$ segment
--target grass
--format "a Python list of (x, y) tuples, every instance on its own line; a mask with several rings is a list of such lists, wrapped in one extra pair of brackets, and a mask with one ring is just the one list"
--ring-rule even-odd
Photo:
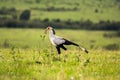
[[(16, 1), (11, 0), (7, 1), (1, 1), (0, 6), (1, 7), (8, 7), (8, 8), (12, 7), (16, 8), (19, 12), (18, 16), (20, 13), (20, 11), (22, 11), (26, 9), (29, 9), (31, 10), (31, 20), (36, 19), (42, 19), (42, 20), (46, 18), (50, 19), (51, 20), (55, 19), (66, 20), (70, 19), (74, 21), (80, 21), (80, 20), (84, 21), (89, 19), (90, 20), (94, 22), (98, 22), (102, 20), (105, 21), (120, 21), (120, 16), (119, 18), (120, 11), (119, 9), (120, 5), (119, 7), (119, 2), (118, 2), (115, 0), (103, 0), (105, 1), (101, 0), (100, 1), (98, 0), (94, 1), (94, 0), (85, 1), (81, 0), (73, 0), (75, 1), (69, 0), (56, 0), (58, 1), (53, 0), (48, 2), (48, 0), (40, 0), (40, 3), (36, 3), (36, 1), (34, 0), (28, 1), (22, 0)], [(76, 11), (54, 11), (50, 12), (46, 11), (36, 10), (31, 9), (32, 8), (43, 8), (50, 7), (52, 6), (56, 8), (64, 8), (62, 7), (67, 8), (74, 8), (76, 7), (80, 10)], [(96, 8), (98, 11), (99, 12), (95, 12)], [(14, 6), (13, 4), (14, 2)]]
[[(57, 59), (54, 57), (58, 55), (54, 52), (54, 56), (48, 49), (47, 52), (44, 50), (34, 50), (30, 49), (26, 50), (18, 49), (10, 50), (12, 49), (2, 49), (0, 50), (3, 58), (0, 58), (0, 79), (9, 80), (34, 80), (32, 79), (39, 80), (75, 80), (98, 80), (109, 80), (107, 79), (114, 80), (119, 80), (120, 76), (119, 77), (120, 70), (119, 66), (120, 68), (119, 62), (120, 62), (119, 58), (120, 53), (119, 51), (115, 51), (93, 50), (90, 51), (90, 54), (84, 54), (82, 51), (81, 54), (79, 62), (77, 57), (77, 53), (76, 49), (75, 51), (68, 50), (67, 55), (67, 62), (63, 62), (63, 54), (61, 54), (61, 57), (62, 61), (55, 60)], [(15, 59), (13, 57), (14, 55)]]
[[(113, 31), (95, 31), (75, 30), (56, 30), (57, 34), (67, 38), (78, 43), (82, 45), (88, 49), (90, 53), (89, 54), (85, 54), (84, 52), (78, 50), (76, 47), (72, 46), (66, 47), (69, 49), (66, 52), (62, 50), (61, 59), (61, 61), (58, 60), (58, 55), (54, 46), (52, 52), (51, 49), (50, 44), (48, 40), (48, 36), (47, 35), (45, 39), (42, 39), (43, 34), (44, 30), (42, 29), (11, 29), (1, 28), (0, 31), (0, 80), (89, 80), (119, 80), (120, 78), (120, 74), (119, 76), (120, 70), (120, 52), (118, 49), (117, 51), (113, 50), (105, 50), (103, 47), (110, 44), (120, 44), (119, 41), (119, 37), (108, 38), (104, 37), (103, 36), (104, 33), (116, 33)], [(67, 55), (67, 60), (68, 61), (64, 62), (64, 56), (65, 52)], [(92, 49), (91, 45), (93, 45)]]

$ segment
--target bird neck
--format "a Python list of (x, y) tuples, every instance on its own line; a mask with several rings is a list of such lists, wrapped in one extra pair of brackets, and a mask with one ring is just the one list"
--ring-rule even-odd
[(49, 32), (49, 36), (51, 36), (51, 37), (55, 35), (55, 33), (54, 29), (51, 29)]

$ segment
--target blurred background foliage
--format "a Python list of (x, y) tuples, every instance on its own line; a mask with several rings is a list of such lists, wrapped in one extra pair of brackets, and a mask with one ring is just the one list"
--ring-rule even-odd
[(119, 17), (120, 11), (120, 0), (80, 0), (0, 0), (0, 27), (17, 28), (44, 28), (49, 25), (56, 26), (56, 28), (63, 29), (61, 28), (68, 29), (78, 29), (97, 30), (120, 30), (120, 15)]

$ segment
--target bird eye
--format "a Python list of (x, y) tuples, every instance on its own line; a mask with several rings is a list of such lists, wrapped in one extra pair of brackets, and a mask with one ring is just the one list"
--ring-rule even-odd
[(52, 28), (50, 27), (49, 25), (47, 28), (48, 30)]

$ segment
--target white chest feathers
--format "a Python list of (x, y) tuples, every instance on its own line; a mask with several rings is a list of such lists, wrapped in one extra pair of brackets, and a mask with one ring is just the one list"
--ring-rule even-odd
[(52, 44), (56, 46), (56, 44), (54, 42), (55, 37), (54, 39), (54, 37), (50, 37), (50, 40)]

